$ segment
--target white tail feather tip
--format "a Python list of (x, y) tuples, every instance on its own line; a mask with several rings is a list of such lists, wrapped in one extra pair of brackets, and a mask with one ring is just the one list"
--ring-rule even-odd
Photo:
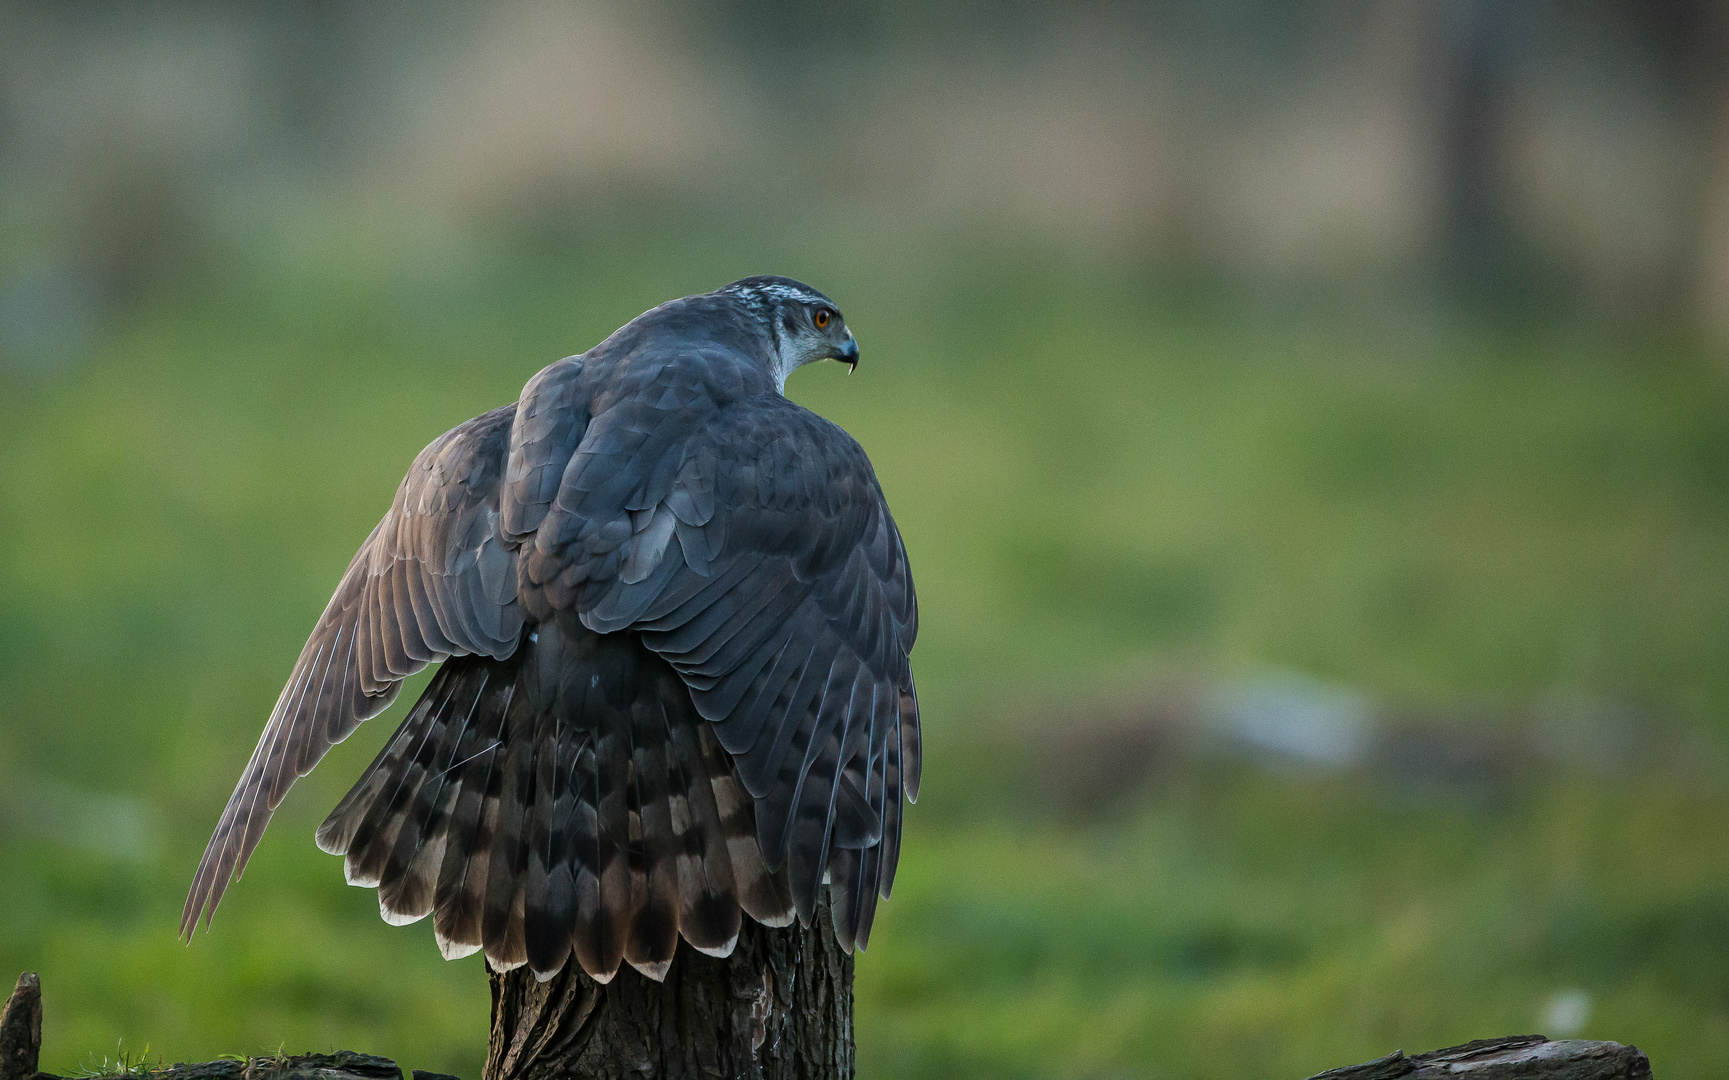
[(429, 912), (411, 913), (396, 912), (389, 908), (381, 895), (379, 903), (381, 918), (388, 924), (398, 926), (412, 924), (425, 917)]
[(730, 957), (736, 946), (739, 935), (735, 934), (722, 946), (718, 948), (706, 948), (699, 946), (693, 946), (700, 952), (718, 958)]
[(440, 934), (435, 933), (435, 939), (441, 953), (446, 960), (456, 960), (461, 959), (481, 950), (483, 946), (478, 943), (466, 944), (453, 941)]
[(641, 963), (631, 962), (631, 966), (648, 978), (658, 983), (664, 981), (671, 964), (671, 959), (663, 961)]

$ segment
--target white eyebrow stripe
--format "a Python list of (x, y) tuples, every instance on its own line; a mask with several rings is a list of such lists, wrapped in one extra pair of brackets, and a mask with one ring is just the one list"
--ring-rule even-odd
[(813, 304), (828, 304), (823, 298), (808, 291), (791, 286), (779, 284), (763, 285), (757, 288), (761, 295), (772, 299), (796, 301)]

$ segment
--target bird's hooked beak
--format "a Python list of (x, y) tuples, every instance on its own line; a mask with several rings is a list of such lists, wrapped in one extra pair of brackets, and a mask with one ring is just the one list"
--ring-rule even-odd
[(857, 342), (849, 330), (845, 341), (835, 358), (849, 365), (849, 373), (856, 372), (860, 354)]

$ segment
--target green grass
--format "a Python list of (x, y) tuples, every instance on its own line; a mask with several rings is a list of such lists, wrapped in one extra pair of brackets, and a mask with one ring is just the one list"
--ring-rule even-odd
[(1011, 819), (915, 832), (911, 860), (860, 975), (860, 1053), (879, 1075), (1295, 1077), (1402, 1048), (1412, 1051), (1538, 1028), (1544, 1000), (1567, 987), (1586, 988), (1595, 1006), (1585, 1035), (1637, 1042), (1653, 1055), (1660, 1076), (1713, 1076), (1728, 1052), (1729, 867), (1700, 851), (1701, 838), (1729, 820), (1729, 800), (1719, 787), (1654, 790), (1557, 779), (1494, 813), (1457, 807), (1411, 809), (1378, 790), (1319, 780), (1202, 772), (1109, 825), (1080, 830)]
[(847, 427), (870, 451), (913, 556), (923, 613), (916, 666), (929, 736), (925, 799), (911, 812), (900, 880), (858, 969), (860, 1068), (864, 1076), (1299, 1077), (1328, 1066), (1532, 1028), (1548, 995), (1578, 986), (1594, 1001), (1586, 1035), (1639, 1043), (1665, 1080), (1722, 1075), (1729, 1061), (1729, 789), (1715, 765), (1598, 775), (1551, 771), (1492, 802), (1412, 802), (1360, 777), (1270, 773), (1214, 763), (1176, 770), (1151, 792), (1084, 821), (1049, 813), (1010, 762), (1010, 733), (1088, 723), (1098, 701), (1163, 674), (1290, 666), (1469, 724), (1566, 693), (1611, 703), (1717, 746), (1729, 720), (1729, 382), (1689, 349), (1557, 333), (1404, 335), (1298, 310), (1256, 314), (1175, 304), (1134, 275), (1048, 269), (1027, 251), (911, 248), (837, 235), (780, 242), (571, 236), (557, 252), (477, 247), (433, 260), (373, 247), (335, 227), (188, 293), (148, 302), (106, 334), (89, 362), (54, 382), (0, 381), (0, 853), (0, 970), (40, 970), (46, 1002), (44, 1067), (64, 1072), (121, 1041), (174, 1062), (238, 1052), (361, 1050), (477, 1078), (488, 1000), (480, 958), (443, 963), (425, 926), (389, 928), (309, 836), (395, 723), (369, 724), (296, 789), (209, 933), (184, 948), (173, 935), (190, 870), (304, 635), (416, 450), (448, 426), (513, 397), (526, 377), (659, 300), (767, 269), (799, 274), (838, 297), (865, 349), (856, 377), (831, 366), (796, 376), (792, 395)]

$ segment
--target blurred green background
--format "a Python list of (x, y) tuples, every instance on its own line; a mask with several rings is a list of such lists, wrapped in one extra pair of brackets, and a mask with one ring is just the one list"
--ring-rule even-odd
[(852, 431), (870, 453), (910, 549), (919, 589), (927, 773), (895, 888), (856, 972), (863, 1077), (1295, 1077), (1385, 1054), (1528, 1030), (1638, 1043), (1664, 1080), (1729, 1072), (1729, 94), (1720, 3), (776, 4), (91, 4), (2, 1), (0, 11), (0, 973), (42, 973), (48, 1070), (347, 1047), (478, 1078), (488, 1018), (482, 959), (439, 960), (428, 926), (389, 928), (310, 836), (402, 714), (369, 723), (296, 788), (209, 932), (186, 948), (173, 935), (190, 871), (306, 632), (418, 448), (651, 305), (756, 272), (796, 275), (836, 297), (864, 348), (856, 377), (830, 364), (798, 374), (788, 393)]

